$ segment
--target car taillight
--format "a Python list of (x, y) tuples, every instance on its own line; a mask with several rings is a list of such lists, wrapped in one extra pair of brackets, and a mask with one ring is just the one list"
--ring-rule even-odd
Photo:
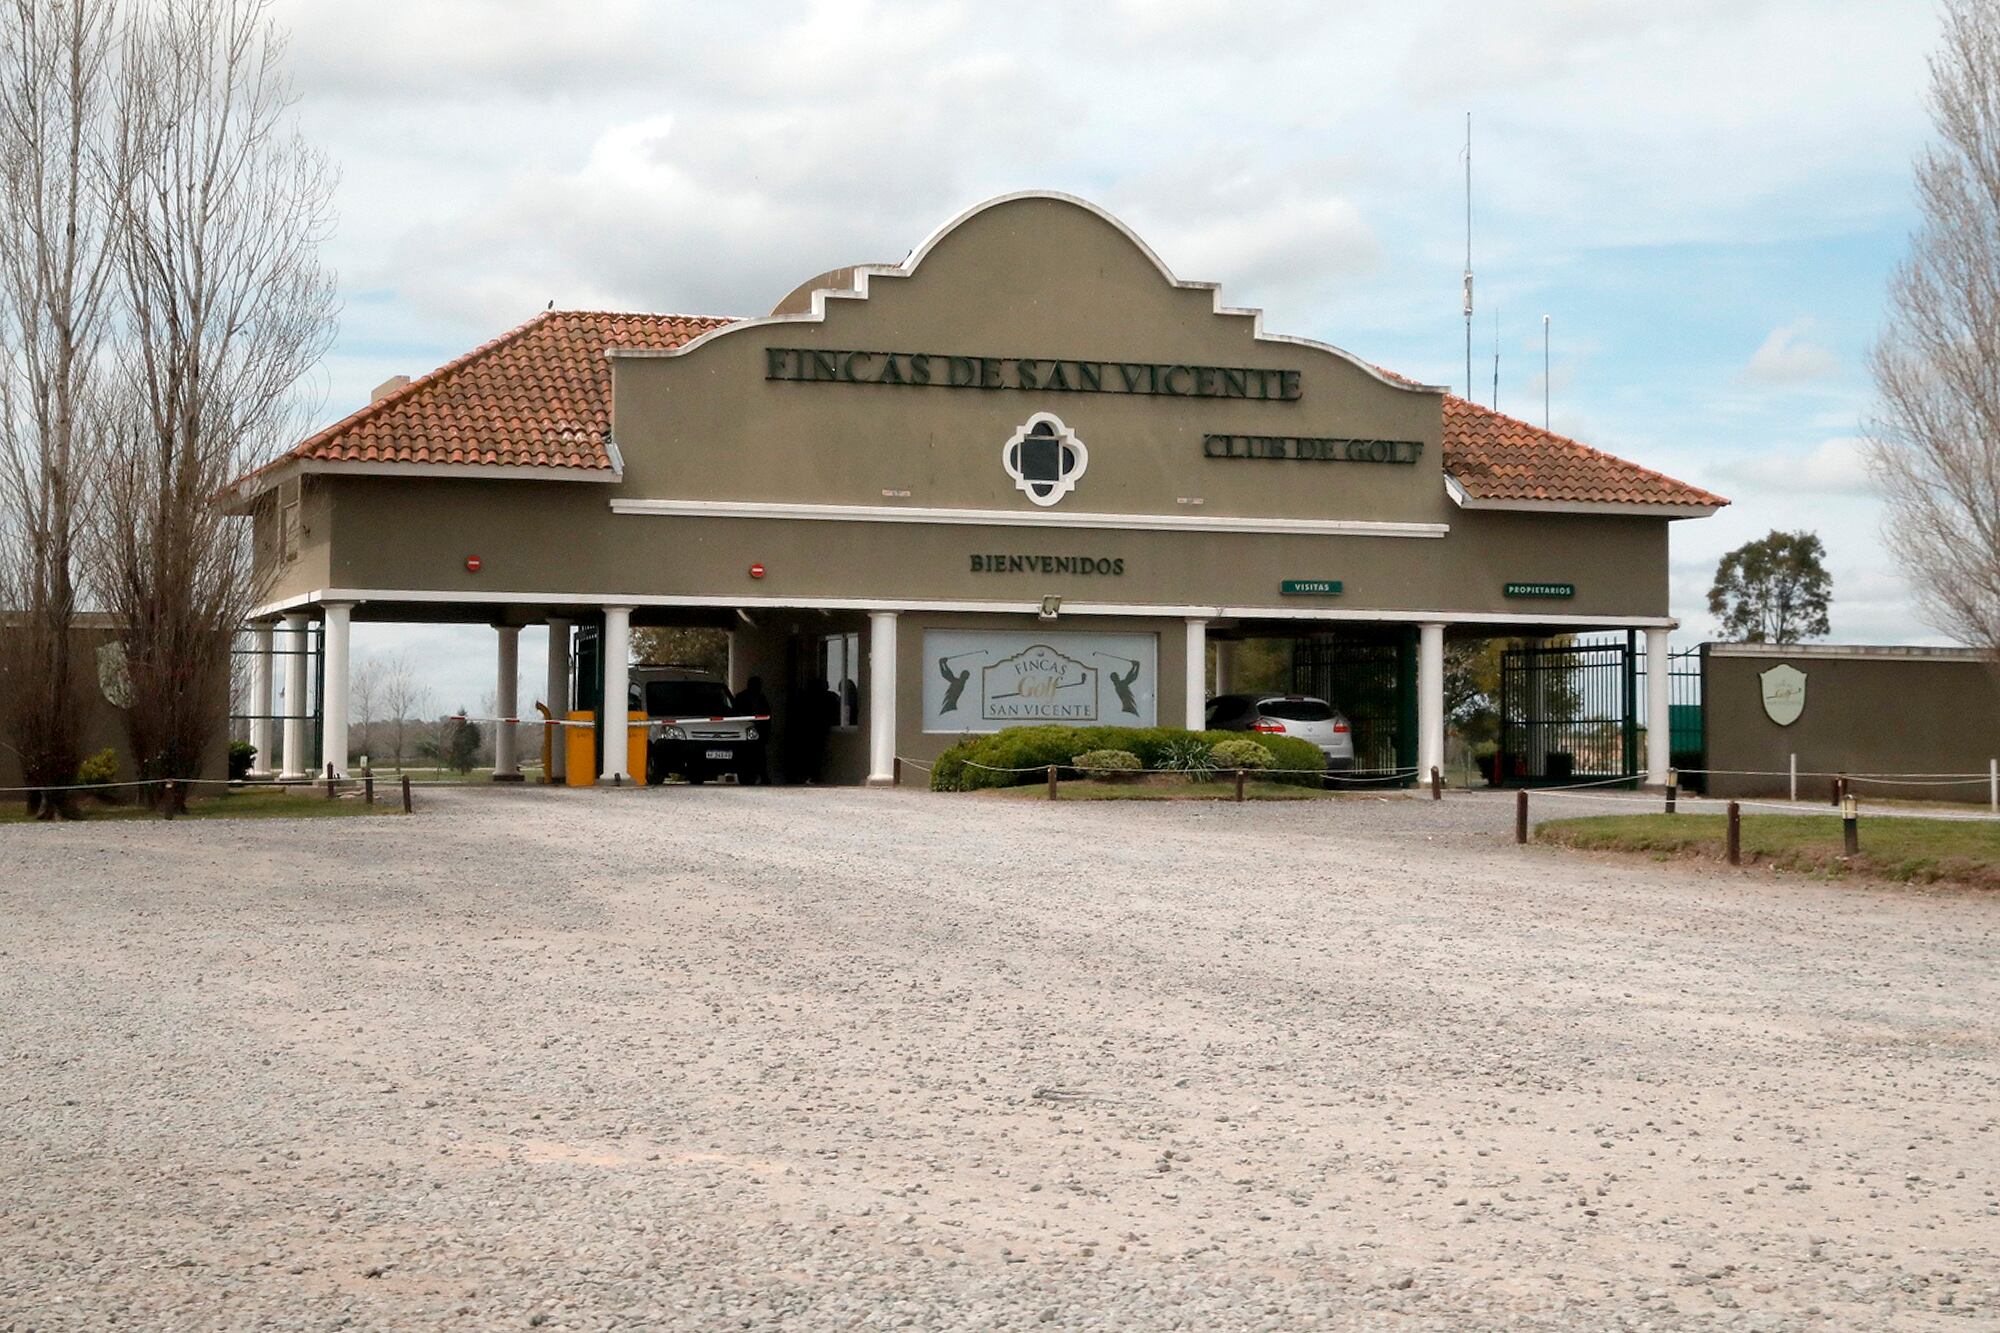
[(1347, 734), (1350, 730), (1347, 722), (1343, 721), (1336, 721), (1333, 725), (1333, 732), (1336, 734)]
[(1282, 734), (1286, 731), (1283, 723), (1261, 719), (1253, 724), (1252, 730), (1259, 733), (1272, 734)]

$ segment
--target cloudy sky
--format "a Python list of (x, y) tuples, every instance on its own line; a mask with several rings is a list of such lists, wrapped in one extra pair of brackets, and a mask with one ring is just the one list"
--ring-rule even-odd
[[(548, 305), (758, 315), (805, 277), (845, 263), (896, 260), (939, 223), (979, 199), (1022, 188), (1054, 188), (1093, 198), (1132, 225), (1182, 278), (1221, 281), (1228, 303), (1264, 307), (1268, 330), (1318, 337), (1422, 380), (1464, 388), (1462, 135), (1467, 111), (1475, 118), (1476, 398), (1491, 402), (1497, 311), (1501, 410), (1541, 420), (1541, 316), (1553, 319), (1553, 427), (1736, 500), (1717, 518), (1675, 525), (1673, 606), (1691, 643), (1708, 632), (1704, 594), (1719, 553), (1774, 527), (1817, 529), (1832, 553), (1834, 637), (1852, 641), (1933, 641), (1884, 551), (1856, 441), (1870, 403), (1864, 356), (1882, 321), (1884, 283), (1914, 223), (1909, 163), (1926, 139), (1925, 60), (1938, 24), (1927, 0), (1544, 0), (1230, 3), (1214, 0), (690, 4), (629, 0), (283, 0), (306, 131), (339, 165), (341, 337), (314, 387), (328, 421), (359, 405), (383, 378), (430, 369)], [(490, 690), (490, 646), (473, 631), (360, 631), (357, 653), (417, 649), (445, 706)]]

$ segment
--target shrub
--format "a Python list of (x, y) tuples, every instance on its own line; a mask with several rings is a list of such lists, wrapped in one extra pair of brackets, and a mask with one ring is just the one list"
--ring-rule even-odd
[[(105, 784), (117, 782), (119, 773), (118, 755), (114, 749), (105, 748), (82, 760), (76, 772), (75, 781), (79, 784)], [(92, 793), (101, 800), (109, 802), (117, 799), (117, 791), (110, 789), (101, 789)]]
[(1215, 744), (1210, 751), (1210, 759), (1216, 768), (1224, 771), (1243, 770), (1261, 770), (1271, 767), (1273, 758), (1270, 751), (1256, 741), (1245, 739), (1232, 739)]
[[(974, 790), (1030, 784), (1044, 779), (1048, 765), (1074, 769), (1076, 757), (1097, 750), (1121, 750), (1136, 755), (1143, 768), (1157, 770), (1168, 767), (1161, 760), (1171, 742), (1199, 739), (1205, 763), (1208, 748), (1224, 741), (1246, 739), (1242, 732), (1192, 732), (1174, 728), (1072, 727), (1044, 725), (1012, 728), (986, 735), (968, 736), (942, 753), (932, 772), (933, 790)], [(1295, 738), (1274, 736), (1255, 741), (1270, 753), (1276, 770), (1299, 770), (1273, 776), (1275, 780), (1305, 786), (1317, 786), (1325, 758), (1316, 746)]]
[(1169, 740), (1159, 755), (1158, 767), (1165, 771), (1183, 774), (1190, 782), (1202, 782), (1214, 776), (1215, 767), (1211, 758), (1211, 746), (1197, 735), (1190, 734)]
[(1088, 777), (1111, 781), (1129, 780), (1138, 777), (1144, 767), (1136, 754), (1125, 750), (1107, 749), (1089, 751), (1076, 755), (1071, 763), (1074, 768)]
[(241, 781), (246, 778), (258, 753), (257, 748), (245, 741), (236, 740), (229, 743), (227, 762), (227, 771), (230, 781)]

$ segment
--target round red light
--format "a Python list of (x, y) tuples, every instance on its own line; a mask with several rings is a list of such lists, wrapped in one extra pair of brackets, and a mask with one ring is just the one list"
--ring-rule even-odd
[(475, 554), (465, 558), (464, 566), (468, 573), (478, 573), (482, 566), (481, 558)]
[(761, 563), (754, 563), (749, 566), (748, 574), (752, 579), (762, 579), (765, 575), (766, 571), (765, 566)]

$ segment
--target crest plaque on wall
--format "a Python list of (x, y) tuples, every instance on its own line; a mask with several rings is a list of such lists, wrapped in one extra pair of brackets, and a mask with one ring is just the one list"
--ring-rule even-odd
[(1789, 726), (1802, 714), (1806, 699), (1806, 676), (1804, 672), (1787, 664), (1781, 664), (1759, 674), (1764, 709), (1769, 717), (1780, 726)]

